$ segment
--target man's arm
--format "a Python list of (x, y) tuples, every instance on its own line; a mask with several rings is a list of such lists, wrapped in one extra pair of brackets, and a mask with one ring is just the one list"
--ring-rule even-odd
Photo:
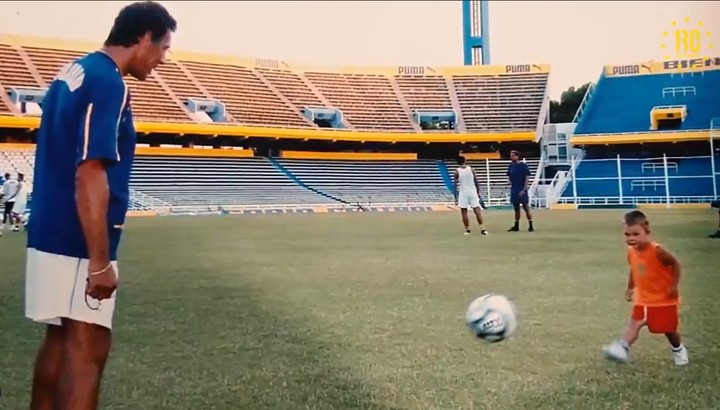
[(472, 171), (473, 177), (475, 184), (476, 190), (478, 195), (480, 195), (480, 183), (478, 178), (474, 169)]
[(106, 167), (111, 164), (120, 160), (117, 149), (118, 125), (127, 96), (125, 84), (115, 79), (109, 80), (85, 79), (89, 100), (82, 108), (84, 112), (84, 121), (78, 140), (76, 180), (76, 205), (88, 251), (89, 262), (89, 271), (94, 272), (107, 268), (110, 262), (108, 223), (107, 217), (109, 198), (109, 188)]
[(525, 175), (524, 190), (527, 192), (529, 188), (529, 183), (531, 174), (528, 166), (526, 164), (524, 167), (525, 171)]
[(456, 170), (454, 171), (453, 172), (453, 193), (455, 197), (456, 201), (458, 198), (458, 184), (459, 174), (457, 170)]
[(104, 268), (110, 263), (109, 246), (109, 237), (107, 219), (109, 196), (109, 186), (104, 161), (97, 159), (84, 160), (77, 168), (76, 175), (76, 201), (77, 209), (88, 250), (88, 257), (92, 265), (91, 270), (96, 271)]
[(676, 291), (679, 284), (680, 279), (681, 275), (681, 266), (677, 258), (668, 251), (661, 247), (657, 247), (656, 249), (658, 257), (660, 261), (663, 266), (671, 268), (672, 282)]

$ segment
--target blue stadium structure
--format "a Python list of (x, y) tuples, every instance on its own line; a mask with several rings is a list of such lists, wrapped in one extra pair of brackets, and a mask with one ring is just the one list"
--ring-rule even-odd
[(573, 145), (582, 147), (567, 163), (568, 167), (556, 173), (545, 192), (548, 205), (561, 204), (584, 205), (622, 205), (633, 206), (646, 203), (661, 203), (667, 205), (676, 203), (705, 204), (717, 196), (720, 177), (717, 170), (720, 163), (712, 141), (720, 135), (720, 59), (689, 60), (689, 68), (676, 69), (677, 64), (651, 62), (643, 64), (605, 67), (597, 83), (589, 90), (577, 115), (571, 140)]

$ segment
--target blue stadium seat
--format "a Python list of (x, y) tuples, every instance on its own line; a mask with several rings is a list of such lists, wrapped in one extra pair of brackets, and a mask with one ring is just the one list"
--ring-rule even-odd
[[(650, 130), (650, 111), (655, 106), (678, 105), (686, 105), (688, 114), (679, 130), (702, 130), (709, 129), (711, 120), (720, 116), (720, 70), (709, 71), (678, 74), (664, 74), (612, 77), (601, 76), (580, 118), (575, 135), (589, 134), (635, 132), (645, 132)], [(670, 92), (673, 87), (694, 87), (694, 92)]]

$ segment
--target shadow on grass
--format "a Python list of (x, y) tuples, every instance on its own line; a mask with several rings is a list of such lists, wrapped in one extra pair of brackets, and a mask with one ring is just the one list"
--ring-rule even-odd
[(105, 407), (113, 409), (198, 409), (202, 408), (225, 409), (391, 409), (375, 402), (370, 388), (354, 378), (350, 370), (334, 364), (343, 349), (321, 340), (314, 325), (302, 320), (302, 312), (288, 312), (287, 307), (267, 305), (247, 289), (215, 286), (189, 287), (172, 284), (170, 293), (162, 293), (159, 289), (141, 288), (126, 289), (121, 301), (117, 319), (117, 340), (111, 363), (108, 368), (103, 400)]

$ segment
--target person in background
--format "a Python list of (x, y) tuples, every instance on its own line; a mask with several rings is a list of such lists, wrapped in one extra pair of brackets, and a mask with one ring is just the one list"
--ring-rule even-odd
[(718, 229), (713, 233), (707, 236), (710, 238), (719, 239), (720, 239), (720, 199), (717, 199), (713, 201), (712, 200), (711, 205), (712, 207), (718, 209), (718, 216), (719, 214), (718, 223)]
[(510, 185), (510, 200), (514, 210), (514, 225), (507, 232), (515, 232), (519, 231), (519, 224), (521, 216), (520, 209), (522, 207), (527, 218), (530, 232), (534, 232), (534, 227), (531, 213), (529, 205), (529, 199), (528, 195), (530, 175), (531, 175), (529, 168), (526, 163), (520, 161), (520, 153), (514, 149), (510, 154), (511, 162), (507, 171), (508, 181)]

